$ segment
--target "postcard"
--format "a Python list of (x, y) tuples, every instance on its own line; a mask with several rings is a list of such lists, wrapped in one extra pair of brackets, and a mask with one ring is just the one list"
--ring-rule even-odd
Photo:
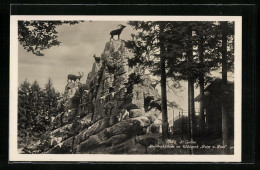
[(9, 139), (9, 161), (22, 162), (46, 161), (73, 162), (225, 162), (241, 162), (241, 125), (242, 57), (242, 16), (236, 16), (92, 16), (88, 15), (80, 16), (10, 15), (10, 86)]

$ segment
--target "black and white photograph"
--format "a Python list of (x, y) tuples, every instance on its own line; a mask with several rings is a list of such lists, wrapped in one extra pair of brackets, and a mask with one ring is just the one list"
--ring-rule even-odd
[(10, 61), (10, 98), (9, 157), (10, 161), (109, 161), (206, 162), (241, 162), (241, 40), (241, 17), (237, 16), (89, 16), (11, 16)]

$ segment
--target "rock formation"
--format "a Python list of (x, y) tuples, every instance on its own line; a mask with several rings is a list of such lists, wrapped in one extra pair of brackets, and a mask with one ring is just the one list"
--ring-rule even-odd
[[(147, 153), (147, 146), (159, 141), (160, 135), (158, 136), (159, 126), (154, 124), (161, 112), (159, 108), (152, 108), (149, 104), (152, 102), (159, 101), (160, 97), (157, 90), (154, 87), (151, 80), (148, 75), (139, 75), (141, 71), (139, 67), (134, 67), (130, 68), (128, 65), (128, 59), (134, 56), (124, 47), (124, 42), (120, 40), (116, 41), (111, 41), (106, 44), (99, 62), (95, 61), (93, 65), (92, 70), (88, 76), (85, 84), (69, 82), (66, 86), (61, 108), (58, 115), (52, 120), (52, 131), (43, 136), (41, 140), (42, 153), (62, 154), (60, 153), (104, 153), (136, 154)], [(154, 133), (147, 138), (146, 133)], [(152, 132), (150, 130), (152, 126)]]

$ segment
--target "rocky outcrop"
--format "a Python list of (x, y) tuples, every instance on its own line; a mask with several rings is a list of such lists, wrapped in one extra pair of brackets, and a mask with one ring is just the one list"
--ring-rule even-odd
[[(53, 118), (52, 125), (53, 129), (41, 143), (46, 145), (44, 149), (44, 153), (53, 153), (57, 154), (66, 153), (113, 153), (138, 154), (147, 152), (146, 147), (142, 144), (137, 142), (138, 136), (147, 134), (147, 130), (151, 133), (150, 129), (161, 113), (157, 108), (153, 108), (148, 104), (152, 101), (158, 101), (160, 97), (157, 90), (155, 89), (149, 76), (140, 74), (140, 68), (136, 67), (129, 68), (128, 63), (128, 59), (134, 57), (124, 46), (124, 42), (120, 40), (116, 41), (111, 41), (106, 44), (100, 59), (93, 64), (92, 70), (88, 76), (85, 84), (69, 82), (66, 86), (62, 102), (63, 106), (56, 117)], [(159, 140), (158, 136), (147, 139), (145, 145), (149, 145), (149, 141), (153, 144)], [(153, 99), (147, 103), (147, 98)], [(153, 130), (154, 134), (159, 130)]]

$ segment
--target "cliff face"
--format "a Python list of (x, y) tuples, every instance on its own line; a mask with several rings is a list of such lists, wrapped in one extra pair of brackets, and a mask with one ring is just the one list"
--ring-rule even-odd
[[(124, 42), (120, 40), (108, 42), (105, 46), (104, 51), (99, 59), (97, 59), (93, 65), (92, 70), (88, 75), (87, 80), (85, 84), (69, 82), (65, 88), (64, 98), (61, 102), (63, 106), (59, 111), (59, 114), (53, 119), (52, 124), (53, 131), (49, 134), (42, 137), (43, 152), (46, 153), (111, 153), (124, 153), (128, 154), (147, 153), (146, 147), (159, 141), (158, 131), (160, 126), (154, 123), (161, 113), (157, 108), (152, 108), (151, 103), (156, 103), (160, 97), (151, 80), (147, 75), (140, 76), (139, 73), (143, 71), (138, 67), (130, 68), (127, 60), (133, 56), (124, 46)], [(147, 135), (147, 133), (155, 133), (151, 135)]]

